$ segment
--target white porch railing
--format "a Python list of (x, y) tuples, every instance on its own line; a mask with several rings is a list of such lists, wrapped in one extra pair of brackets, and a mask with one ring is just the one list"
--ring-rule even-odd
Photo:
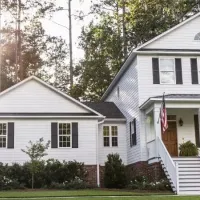
[(158, 154), (162, 161), (166, 170), (167, 171), (170, 178), (172, 182), (174, 187), (175, 187), (175, 191), (178, 192), (177, 183), (177, 170), (174, 162), (171, 157), (162, 140), (158, 137), (157, 137), (158, 153)]

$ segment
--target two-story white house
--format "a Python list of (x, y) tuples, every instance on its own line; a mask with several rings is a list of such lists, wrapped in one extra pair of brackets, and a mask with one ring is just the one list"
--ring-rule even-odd
[[(194, 16), (176, 26), (144, 44), (140, 46), (132, 51), (119, 72), (105, 93), (102, 98), (103, 101), (114, 102), (127, 119), (127, 164), (131, 171), (143, 174), (150, 174), (156, 176), (160, 176), (160, 162), (173, 187), (174, 191), (180, 194), (191, 194), (200, 193), (200, 158), (178, 158), (179, 154), (179, 144), (187, 141), (191, 141), (200, 147), (199, 121), (200, 97), (200, 12)], [(159, 118), (163, 92), (165, 95), (166, 105), (168, 117), (168, 128), (165, 133), (161, 134), (161, 126)]]

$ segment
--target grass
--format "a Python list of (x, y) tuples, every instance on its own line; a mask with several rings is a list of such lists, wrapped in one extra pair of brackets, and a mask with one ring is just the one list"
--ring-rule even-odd
[[(25, 198), (27, 200), (33, 200), (32, 197), (35, 200), (41, 200), (42, 196), (44, 200), (63, 200), (68, 199), (63, 197), (76, 197), (72, 199), (75, 200), (92, 200), (90, 199), (99, 200), (107, 200), (111, 199), (116, 200), (189, 200), (187, 199), (194, 200), (199, 200), (200, 196), (186, 197), (176, 196), (172, 196), (171, 193), (166, 194), (160, 193), (155, 194), (151, 193), (139, 192), (128, 191), (118, 190), (100, 190), (96, 189), (98, 190), (80, 190), (72, 191), (74, 190), (66, 191), (50, 190), (46, 191), (42, 190), (30, 191), (31, 190), (23, 191), (8, 191), (0, 192), (0, 200), (5, 200), (3, 199), (9, 198), (9, 200), (16, 200), (16, 198), (21, 199)], [(112, 199), (111, 196), (116, 196)], [(96, 196), (103, 196), (101, 197), (94, 197)], [(125, 196), (129, 196), (130, 197), (125, 197)]]
[[(29, 190), (15, 191), (6, 191), (0, 192), (0, 198), (24, 198), (43, 197), (72, 197), (72, 196), (76, 197), (95, 196), (141, 196), (145, 195), (145, 192), (123, 191), (125, 190), (101, 190), (98, 189), (94, 190), (66, 190), (46, 190), (48, 191), (43, 190), (39, 190), (33, 191)], [(168, 193), (164, 193), (166, 194), (173, 194), (169, 192)], [(152, 193), (147, 193), (152, 195), (154, 194)], [(157, 193), (159, 194), (163, 194), (163, 193)]]

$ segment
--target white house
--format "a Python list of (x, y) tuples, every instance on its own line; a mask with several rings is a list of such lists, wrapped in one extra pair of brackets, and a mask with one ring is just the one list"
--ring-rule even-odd
[(49, 154), (44, 159), (52, 158), (60, 160), (70, 161), (74, 160), (84, 163), (89, 173), (88, 180), (91, 184), (96, 186), (100, 184), (99, 165), (104, 165), (106, 158), (109, 153), (119, 153), (126, 164), (126, 124), (126, 120), (114, 103), (105, 103), (94, 104), (90, 103), (89, 106), (83, 104), (42, 81), (33, 76), (0, 93), (0, 162), (11, 164), (14, 163), (23, 163), (29, 160), (26, 154), (20, 150), (25, 149), (30, 141), (34, 142), (42, 138), (46, 141), (51, 141), (51, 145), (47, 152)]
[[(199, 123), (200, 94), (200, 13), (194, 16), (132, 51), (102, 98), (102, 103), (82, 103), (64, 94), (35, 77), (31, 77), (0, 93), (0, 161), (9, 164), (14, 162), (23, 163), (29, 158), (21, 151), (29, 142), (43, 137), (45, 141), (51, 140), (51, 146), (48, 150), (48, 158), (53, 158), (61, 160), (75, 160), (85, 163), (90, 175), (90, 181), (94, 184), (100, 185), (100, 169), (104, 164), (106, 157), (109, 153), (119, 153), (131, 176), (141, 174), (159, 178), (164, 171), (169, 179), (174, 191), (178, 194), (200, 194), (200, 158), (180, 158), (178, 150), (179, 144), (185, 141), (191, 141), (200, 147)], [(159, 117), (162, 96), (165, 91), (169, 128), (162, 135)]]
[[(179, 194), (200, 194), (200, 158), (180, 158), (178, 151), (179, 144), (190, 140), (200, 148), (199, 122), (200, 94), (200, 12), (194, 16), (176, 26), (155, 38), (140, 46), (132, 51), (119, 72), (103, 96), (101, 101), (114, 102), (127, 119), (127, 131), (126, 135), (127, 145), (127, 165), (134, 171), (145, 173), (151, 172), (151, 174), (158, 175), (161, 173), (159, 166), (160, 161), (165, 172), (170, 181), (175, 192)], [(162, 98), (163, 93), (165, 93), (169, 127), (163, 135), (161, 132), (161, 127), (159, 117)]]

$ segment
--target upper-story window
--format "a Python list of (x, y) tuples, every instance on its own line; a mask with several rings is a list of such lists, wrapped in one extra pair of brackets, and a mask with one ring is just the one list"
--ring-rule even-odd
[(196, 40), (200, 41), (200, 32), (196, 34), (194, 38), (194, 40)]
[(175, 58), (165, 57), (158, 58), (152, 58), (152, 64), (153, 80), (153, 84), (183, 84), (182, 73), (182, 63), (181, 58)]
[(175, 75), (175, 60), (171, 58), (161, 58), (160, 61), (160, 83), (163, 84), (175, 84), (176, 80)]

